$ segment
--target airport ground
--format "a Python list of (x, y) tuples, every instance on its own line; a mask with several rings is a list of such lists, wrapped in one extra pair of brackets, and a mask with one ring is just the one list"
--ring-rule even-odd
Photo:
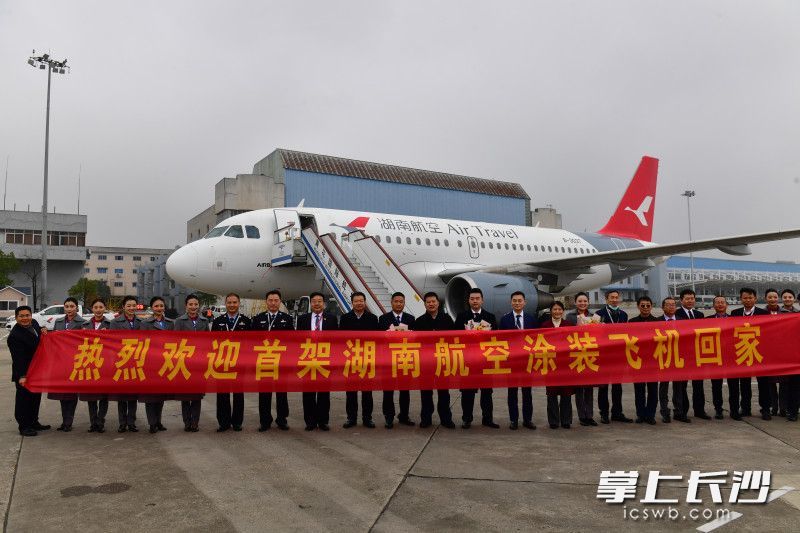
[[(177, 402), (165, 404), (165, 432), (149, 435), (140, 406), (140, 433), (116, 433), (116, 408), (112, 402), (105, 434), (87, 433), (86, 403), (79, 404), (74, 430), (68, 434), (54, 431), (61, 420), (57, 401), (43, 400), (40, 419), (54, 428), (35, 437), (20, 438), (13, 417), (14, 389), (10, 379), (10, 358), (3, 339), (0, 352), (0, 444), (0, 503), (4, 512), (4, 530), (13, 532), (86, 531), (468, 531), (588, 531), (690, 531), (710, 520), (625, 520), (622, 505), (610, 505), (596, 498), (599, 475), (602, 470), (639, 470), (639, 495), (641, 499), (649, 470), (684, 475), (684, 482), (662, 486), (658, 496), (685, 499), (686, 480), (691, 470), (726, 471), (741, 470), (771, 470), (773, 491), (785, 486), (800, 488), (800, 424), (777, 418), (767, 422), (753, 416), (740, 423), (730, 419), (649, 425), (613, 423), (606, 426), (551, 430), (546, 425), (544, 391), (534, 393), (534, 421), (539, 429), (509, 431), (505, 390), (494, 391), (495, 417), (502, 429), (496, 430), (475, 425), (471, 430), (398, 426), (386, 431), (376, 415), (377, 429), (344, 429), (344, 393), (333, 393), (330, 433), (303, 431), (300, 394), (290, 394), (290, 431), (257, 432), (257, 396), (247, 395), (244, 431), (216, 434), (214, 395), (205, 396), (200, 433), (184, 433)], [(743, 515), (715, 531), (793, 531), (800, 519), (800, 492), (789, 492), (766, 505), (723, 505)], [(634, 415), (632, 385), (625, 385), (625, 414)], [(453, 411), (457, 422), (461, 414), (458, 391), (452, 391)], [(418, 421), (418, 393), (412, 393), (412, 411)], [(700, 491), (706, 506), (715, 509), (707, 492)], [(688, 517), (689, 506), (681, 504), (672, 506)], [(644, 506), (634, 501), (627, 508)]]

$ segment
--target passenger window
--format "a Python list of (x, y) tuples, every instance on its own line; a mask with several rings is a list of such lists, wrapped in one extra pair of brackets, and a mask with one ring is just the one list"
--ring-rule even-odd
[(426, 238), (425, 240), (425, 244), (429, 246), (430, 246), (431, 242), (429, 238)]
[(212, 238), (217, 237), (221, 235), (227, 230), (229, 226), (220, 226), (213, 229), (209, 232), (207, 234), (204, 238)]
[(483, 241), (481, 241), (480, 246), (481, 248), (485, 248), (485, 242)]
[(445, 239), (444, 238), (443, 243), (445, 247), (449, 247), (449, 243), (447, 239)]
[(509, 248), (509, 244), (507, 243), (505, 243), (505, 249), (508, 250)]
[(244, 234), (241, 225), (236, 225), (232, 226), (225, 232), (225, 236), (237, 238), (244, 238)]
[(411, 239), (410, 237), (406, 237), (406, 244), (409, 245), (411, 244)]
[(417, 245), (421, 245), (422, 243), (421, 239), (418, 236), (416, 239), (416, 243)]
[(401, 238), (398, 235), (396, 238), (396, 243), (398, 244), (402, 244)]
[(512, 244), (512, 249), (515, 250), (516, 250), (516, 244)]
[(439, 239), (435, 239), (434, 242), (436, 247), (440, 246), (440, 242)]
[(378, 234), (375, 238), (377, 240), (375, 241), (379, 243), (381, 242), (381, 238)]
[(547, 246), (547, 250), (548, 252), (552, 252), (553, 251), (551, 246)]
[(534, 251), (538, 252), (539, 250), (538, 245), (534, 245)]
[(460, 247), (462, 247), (462, 241), (458, 240), (457, 242), (457, 246)]
[(246, 227), (245, 225), (246, 234), (247, 238), (254, 239), (258, 239), (260, 238), (260, 234), (258, 228), (254, 226), (247, 225)]
[(488, 243), (489, 249), (493, 249), (493, 243), (491, 242)]

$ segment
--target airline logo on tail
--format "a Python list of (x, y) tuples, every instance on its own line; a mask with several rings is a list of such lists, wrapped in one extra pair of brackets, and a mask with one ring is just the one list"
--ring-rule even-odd
[(638, 208), (634, 210), (630, 207), (625, 207), (625, 210), (633, 213), (638, 219), (642, 226), (648, 227), (648, 222), (645, 216), (650, 209), (653, 200), (653, 196), (646, 196)]
[[(658, 165), (658, 160), (644, 155), (638, 168), (615, 211), (606, 224), (598, 233), (603, 235), (635, 239), (650, 242), (652, 238), (652, 229), (655, 205)], [(635, 218), (630, 215), (631, 212)]]

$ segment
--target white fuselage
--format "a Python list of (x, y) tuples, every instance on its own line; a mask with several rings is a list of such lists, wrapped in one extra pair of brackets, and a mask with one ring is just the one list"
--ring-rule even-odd
[[(311, 223), (318, 234), (333, 233), (340, 239), (349, 232), (359, 229), (376, 239), (420, 291), (439, 291), (446, 285), (439, 274), (448, 271), (476, 270), (489, 267), (549, 260), (598, 253), (596, 247), (585, 238), (569, 231), (534, 227), (400, 215), (299, 207), (293, 208), (256, 210), (234, 216), (220, 223), (204, 238), (185, 245), (171, 255), (167, 263), (168, 274), (180, 284), (214, 294), (238, 293), (244, 297), (263, 298), (266, 291), (275, 288), (280, 289), (285, 299), (290, 299), (324, 288), (313, 266), (272, 266), (273, 249), (277, 227), (285, 229), (287, 220), (297, 216), (304, 228)], [(613, 276), (610, 267), (603, 265), (579, 276), (555, 294), (568, 294), (595, 289), (643, 270), (627, 270), (624, 275)], [(223, 235), (209, 237), (223, 227), (241, 226), (242, 237)], [(618, 238), (591, 235), (593, 241), (619, 242), (615, 246), (624, 247)], [(258, 229), (258, 239), (252, 229), (247, 232), (247, 225)], [(652, 243), (637, 241), (637, 246), (647, 246)]]

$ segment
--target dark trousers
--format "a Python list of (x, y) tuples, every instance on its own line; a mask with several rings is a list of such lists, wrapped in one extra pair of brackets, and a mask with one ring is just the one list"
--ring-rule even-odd
[(163, 401), (157, 401), (153, 402), (145, 402), (145, 409), (147, 420), (149, 426), (159, 426), (162, 422), (162, 415), (164, 403)]
[[(359, 407), (358, 404), (358, 391), (348, 391), (346, 394), (346, 409), (347, 419), (354, 422), (357, 420)], [(367, 421), (372, 421), (373, 405), (373, 398), (372, 391), (361, 391), (362, 420)]]
[[(244, 413), (244, 393), (218, 393), (216, 396), (216, 412), (218, 423), (220, 428), (241, 427), (243, 423)], [(231, 396), (233, 396), (233, 402), (231, 406)]]
[[(473, 410), (475, 397), (478, 389), (461, 389), (461, 395), (462, 417), (463, 422), (470, 423), (473, 421)], [(492, 395), (493, 389), (489, 388), (482, 388), (480, 391), (480, 406), (482, 414), (482, 422), (493, 422), (493, 404)]]
[(788, 396), (789, 376), (785, 375), (774, 378), (774, 384), (772, 390), (772, 407), (773, 413), (785, 414), (787, 410), (788, 404), (787, 400)]
[(662, 416), (666, 418), (670, 416), (669, 400), (669, 390), (670, 382), (660, 382), (658, 387), (659, 405), (660, 412)]
[(673, 409), (675, 417), (686, 417), (688, 414), (689, 405), (688, 392), (688, 381), (673, 381), (672, 386), (673, 392), (672, 397)]
[(723, 410), (723, 405), (724, 401), (723, 396), (723, 379), (711, 379), (712, 395), (712, 402), (716, 413), (721, 413)]
[(199, 424), (202, 403), (202, 399), (197, 399), (193, 400), (187, 400), (181, 401), (181, 408), (183, 421), (185, 426), (194, 425)]
[(103, 427), (105, 423), (105, 418), (107, 414), (109, 404), (108, 400), (91, 400), (87, 401), (87, 405), (89, 413), (91, 426), (98, 427)]
[[(522, 387), (522, 410), (523, 422), (531, 422), (532, 420), (533, 409), (532, 396), (532, 387)], [(509, 417), (511, 422), (518, 422), (519, 418), (518, 393), (519, 388), (508, 388), (507, 397)]]
[(117, 402), (119, 422), (120, 425), (124, 425), (135, 426), (136, 420), (137, 404), (137, 400), (126, 400)]
[[(259, 418), (260, 426), (264, 428), (269, 428), (273, 422), (272, 409), (272, 392), (259, 393), (258, 397), (259, 405)], [(284, 392), (275, 393), (276, 399), (276, 415), (275, 419), (279, 425), (286, 425), (289, 414), (288, 394)]]
[[(394, 391), (384, 391), (383, 393), (382, 412), (387, 422), (392, 421), (396, 414), (394, 399)], [(398, 420), (403, 421), (409, 421), (410, 391), (406, 390), (401, 390), (399, 393), (399, 397), (398, 401), (399, 405), (399, 413)]]
[(636, 413), (637, 417), (644, 420), (648, 419), (655, 418), (656, 409), (658, 402), (658, 382), (648, 382), (646, 383), (634, 383)]
[(329, 423), (330, 401), (330, 392), (302, 392), (303, 408), (303, 413), (305, 425), (314, 427), (320, 425), (326, 425)]
[(761, 376), (756, 378), (758, 387), (758, 400), (761, 413), (770, 413), (772, 406), (771, 390), (774, 383), (774, 377), (766, 376)]
[(705, 403), (704, 384), (703, 380), (692, 380), (692, 405), (694, 414), (696, 415), (705, 413)]
[[(611, 416), (620, 416), (623, 414), (622, 405), (622, 384), (611, 384)], [(606, 418), (609, 414), (609, 402), (608, 395), (609, 385), (600, 385), (598, 388), (598, 408), (601, 416)]]
[(547, 395), (547, 412), (548, 422), (551, 426), (564, 425), (571, 425), (572, 421), (572, 405), (570, 395), (562, 394), (558, 395)]
[(64, 426), (72, 426), (78, 401), (77, 397), (74, 399), (64, 400), (60, 400), (60, 404), (62, 416), (62, 422)]
[(752, 396), (751, 381), (750, 377), (744, 378), (731, 378), (727, 380), (729, 392), (729, 402), (731, 414), (738, 414), (747, 415), (751, 414), (751, 400)]
[(786, 398), (787, 404), (787, 416), (791, 415), (796, 416), (800, 407), (800, 375), (788, 375), (786, 384), (787, 388)]
[(588, 420), (593, 419), (594, 399), (594, 387), (577, 387), (575, 390), (575, 404), (578, 414), (579, 420)]
[(15, 398), (15, 417), (20, 431), (27, 429), (33, 429), (33, 427), (38, 421), (38, 415), (40, 407), (41, 398), (41, 394), (32, 392), (15, 382), (16, 391)]
[[(440, 422), (445, 423), (452, 423), (452, 413), (450, 407), (450, 391), (446, 389), (441, 390), (437, 390), (438, 394), (436, 409), (440, 418)], [(421, 423), (426, 424), (432, 423), (432, 416), (434, 411), (433, 394), (433, 390), (420, 390), (421, 406), (421, 411), (420, 415)]]

